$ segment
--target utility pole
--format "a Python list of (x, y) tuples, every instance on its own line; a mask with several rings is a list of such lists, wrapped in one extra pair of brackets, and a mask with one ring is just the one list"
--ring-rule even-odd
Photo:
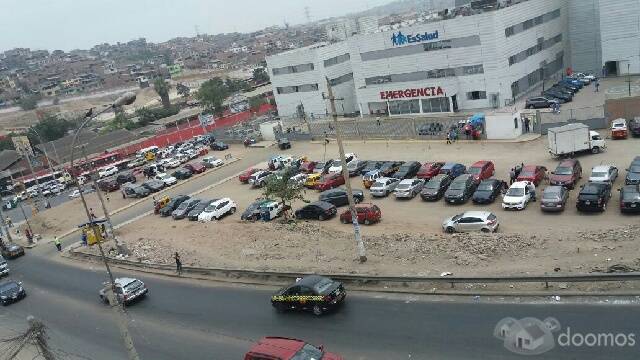
[(39, 352), (45, 360), (55, 360), (55, 357), (48, 346), (46, 332), (46, 328), (43, 323), (32, 316), (28, 316), (27, 320), (30, 326), (29, 332), (31, 332), (35, 345), (39, 348)]
[(13, 241), (10, 233), (10, 229), (9, 229), (5, 220), (3, 209), (3, 207), (0, 203), (0, 220), (2, 223), (2, 227), (7, 236), (9, 243), (12, 243)]
[(628, 68), (627, 76), (628, 90), (628, 96), (631, 97), (631, 82), (630, 69), (630, 65), (629, 63), (627, 64)]
[(353, 197), (353, 193), (350, 181), (349, 172), (346, 161), (344, 149), (342, 141), (342, 136), (340, 127), (338, 123), (338, 117), (335, 102), (337, 100), (341, 100), (334, 97), (332, 87), (328, 76), (326, 79), (328, 91), (328, 95), (327, 99), (330, 101), (331, 109), (340, 156), (342, 169), (342, 175), (345, 180), (345, 184), (347, 191), (349, 207), (351, 214), (358, 256), (360, 263), (366, 262), (367, 260), (364, 243), (362, 239), (355, 204)]
[(31, 157), (29, 156), (29, 152), (28, 149), (25, 153), (26, 157), (27, 157), (27, 161), (31, 174), (35, 177), (38, 194), (39, 201), (35, 204), (37, 210), (38, 209), (39, 211), (38, 203), (43, 203), (45, 206), (45, 208), (49, 207), (46, 205), (47, 201), (44, 198), (37, 174), (34, 172), (31, 161)]

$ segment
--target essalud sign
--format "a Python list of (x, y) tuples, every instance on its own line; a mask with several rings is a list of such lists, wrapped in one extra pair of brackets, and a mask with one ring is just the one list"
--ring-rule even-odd
[(405, 35), (400, 31), (396, 33), (394, 32), (391, 39), (394, 46), (400, 46), (408, 44), (419, 43), (427, 41), (431, 41), (439, 39), (439, 34), (437, 30), (431, 33), (427, 32), (423, 33)]

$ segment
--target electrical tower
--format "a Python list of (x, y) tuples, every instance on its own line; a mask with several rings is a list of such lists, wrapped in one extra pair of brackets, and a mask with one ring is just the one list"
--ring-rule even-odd
[(304, 11), (307, 22), (311, 22), (311, 18), (310, 9), (308, 6), (305, 6)]

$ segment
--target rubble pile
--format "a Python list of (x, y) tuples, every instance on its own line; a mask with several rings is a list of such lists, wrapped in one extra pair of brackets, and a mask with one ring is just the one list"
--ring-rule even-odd
[(597, 231), (579, 231), (577, 234), (579, 239), (582, 240), (597, 242), (608, 242), (612, 241), (616, 242), (629, 241), (640, 239), (640, 225), (628, 225), (628, 226)]

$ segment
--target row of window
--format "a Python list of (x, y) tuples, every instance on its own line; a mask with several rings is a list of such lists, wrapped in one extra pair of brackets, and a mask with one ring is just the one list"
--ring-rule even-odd
[(439, 97), (441, 98), (404, 100), (384, 102), (372, 102), (367, 105), (369, 105), (370, 113), (375, 114), (386, 114), (388, 108), (388, 113), (392, 115), (405, 115), (427, 113), (435, 113), (450, 112), (450, 103), (448, 97)]
[(445, 49), (470, 47), (474, 46), (478, 46), (481, 44), (479, 34), (466, 37), (430, 42), (409, 46), (398, 47), (389, 49), (371, 51), (362, 53), (360, 54), (363, 61), (369, 61), (392, 58), (395, 57), (413, 55), (422, 53), (426, 51), (436, 51)]
[(277, 87), (277, 93), (280, 94), (288, 94), (301, 92), (305, 92), (318, 91), (318, 85), (317, 83), (315, 84), (307, 84), (295, 86)]
[(299, 73), (310, 71), (314, 71), (314, 64), (312, 63), (306, 63), (308, 64), (303, 64), (283, 67), (279, 68), (273, 68), (272, 71), (274, 76), (286, 74)]
[(508, 61), (510, 66), (523, 61), (532, 56), (561, 42), (563, 38), (562, 33), (550, 39), (538, 38), (537, 44), (515, 55), (509, 57)]
[(346, 62), (350, 60), (350, 55), (351, 54), (348, 53), (341, 55), (325, 60), (324, 61), (324, 66), (325, 68), (333, 66), (342, 63)]
[(475, 65), (465, 66), (454, 68), (439, 69), (399, 74), (394, 74), (382, 76), (378, 76), (365, 79), (366, 85), (373, 85), (391, 83), (396, 83), (420, 81), (430, 79), (471, 75), (480, 74), (484, 73), (483, 65), (481, 64)]
[(486, 93), (486, 91), (473, 91), (471, 92), (467, 92), (467, 100), (482, 100), (487, 98)]
[(336, 86), (353, 80), (353, 73), (349, 73), (334, 79), (330, 79), (330, 82), (331, 86)]
[(522, 32), (551, 21), (561, 16), (560, 8), (555, 10), (525, 21), (511, 26), (505, 29), (505, 36), (509, 37)]
[(519, 95), (524, 93), (532, 87), (536, 86), (543, 78), (555, 73), (563, 68), (563, 62), (564, 54), (561, 50), (557, 55), (555, 60), (546, 64), (543, 68), (539, 68), (528, 74), (517, 81), (512, 83), (511, 86), (512, 95), (514, 99)]

